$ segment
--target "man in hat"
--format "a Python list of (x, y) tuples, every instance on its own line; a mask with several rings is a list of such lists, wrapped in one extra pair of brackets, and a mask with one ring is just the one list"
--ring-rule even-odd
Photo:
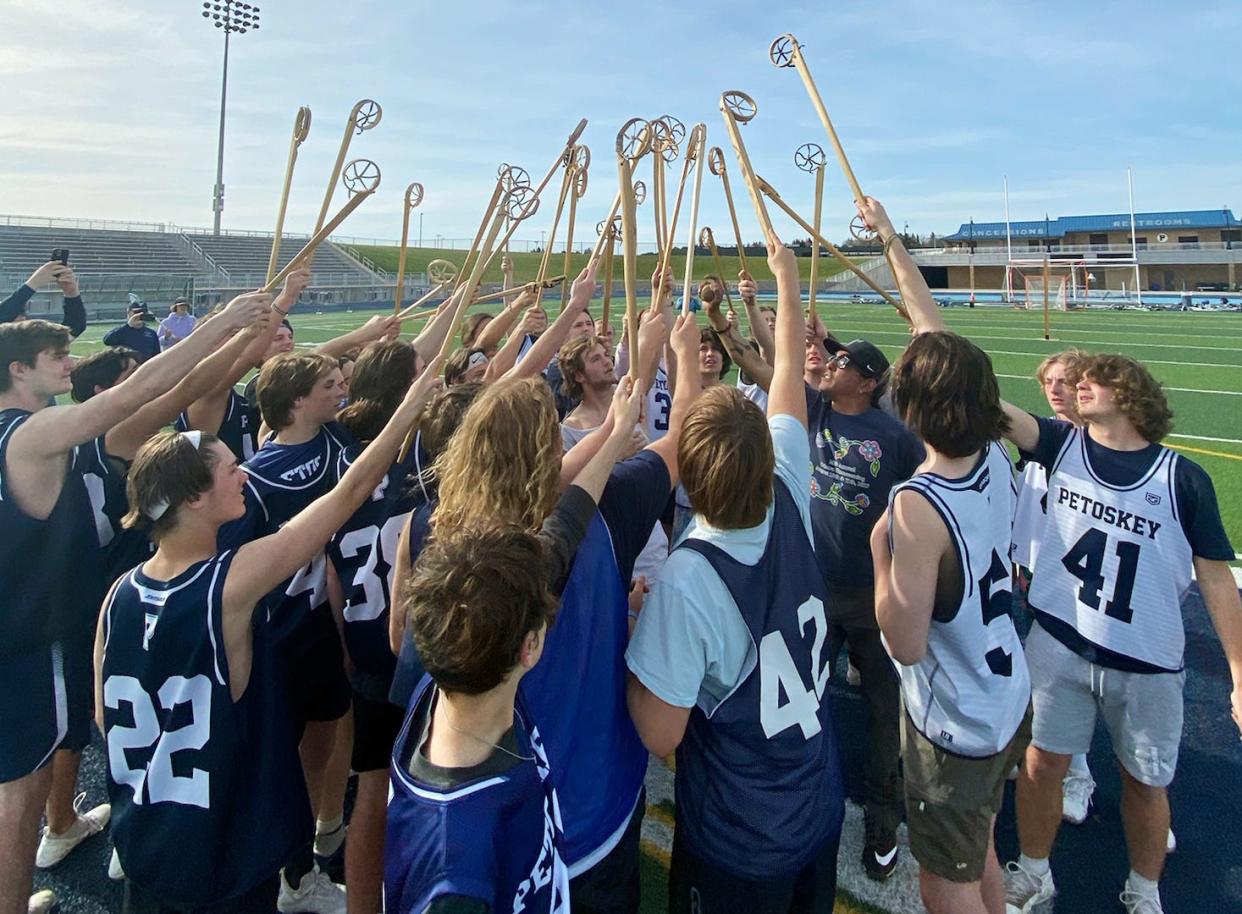
[(197, 322), (193, 314), (189, 300), (184, 297), (179, 297), (172, 303), (170, 314), (160, 322), (158, 336), (163, 348), (168, 348), (187, 337), (193, 330)]
[(127, 311), (127, 319), (126, 323), (108, 332), (103, 338), (103, 345), (126, 347), (138, 353), (140, 364), (160, 353), (160, 339), (155, 331), (146, 326), (146, 321), (153, 318), (146, 303), (136, 298), (131, 298)]

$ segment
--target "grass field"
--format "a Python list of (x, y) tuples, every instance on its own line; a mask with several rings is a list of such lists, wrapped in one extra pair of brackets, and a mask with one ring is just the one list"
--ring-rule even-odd
[[(460, 266), (465, 256), (464, 251), (412, 247), (407, 249), (407, 271), (411, 273), (425, 272), (428, 263), (435, 259), (446, 259)], [(398, 263), (399, 248), (349, 245), (357, 254), (368, 258), (379, 268), (395, 273)], [(512, 252), (516, 281), (531, 280), (537, 275), (542, 253)], [(747, 267), (756, 281), (773, 279), (764, 256), (747, 255)], [(637, 274), (642, 281), (648, 279), (656, 268), (656, 254), (638, 255)], [(700, 252), (695, 259), (695, 278), (701, 278), (716, 271), (713, 259)], [(738, 257), (721, 253), (721, 269), (730, 280), (735, 279), (740, 269)], [(819, 277), (824, 280), (845, 268), (833, 258), (823, 257), (820, 264)], [(554, 250), (549, 263), (549, 276), (563, 273), (563, 251)], [(588, 254), (580, 253), (571, 256), (571, 269), (568, 274), (571, 279), (586, 266)], [(675, 277), (684, 277), (685, 254), (670, 257), (670, 267)], [(498, 282), (502, 279), (497, 258), (484, 276), (483, 282)], [(797, 261), (803, 279), (809, 279), (810, 257), (798, 257)], [(619, 255), (614, 270), (616, 280), (620, 282), (622, 275)]]
[[(1051, 342), (1042, 340), (1042, 314), (999, 308), (948, 308), (943, 313), (949, 327), (972, 338), (991, 355), (1005, 398), (1042, 414), (1047, 409), (1032, 374), (1042, 357), (1072, 345), (1088, 351), (1119, 351), (1144, 360), (1164, 386), (1176, 416), (1174, 434), (1165, 442), (1202, 465), (1214, 480), (1226, 527), (1236, 549), (1242, 550), (1242, 314), (1104, 311), (1053, 313)], [(894, 359), (909, 338), (904, 323), (886, 306), (836, 303), (822, 304), (820, 311), (832, 331), (843, 339), (867, 337)], [(348, 331), (366, 319), (371, 312), (295, 313), (293, 317), (299, 344), (312, 345)], [(84, 354), (98, 347), (103, 334), (111, 325), (91, 325), (74, 346), (75, 353)], [(406, 331), (413, 335), (423, 321), (408, 321)]]

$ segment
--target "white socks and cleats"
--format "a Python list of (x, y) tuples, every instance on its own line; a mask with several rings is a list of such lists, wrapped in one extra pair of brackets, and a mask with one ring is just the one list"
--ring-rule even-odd
[(1055, 895), (1056, 891), (1047, 859), (1036, 859), (1021, 855), (1018, 861), (1009, 861), (1005, 867), (1006, 908), (1007, 914), (1028, 914), (1035, 908)]
[(856, 688), (861, 686), (861, 676), (857, 667), (850, 661), (847, 666), (846, 679), (848, 685)]
[(1178, 849), (1177, 840), (1171, 826), (1167, 834), (1166, 848), (1166, 854), (1173, 854)]
[(313, 854), (321, 858), (330, 858), (339, 850), (346, 837), (346, 829), (342, 815), (331, 821), (317, 820), (313, 850)]
[(1157, 881), (1150, 880), (1131, 870), (1120, 898), (1128, 914), (1164, 914), (1159, 896), (1159, 889)]
[(283, 873), (279, 880), (279, 891), (277, 901), (277, 910), (283, 914), (296, 914), (301, 911), (310, 914), (346, 914), (346, 891), (344, 886), (333, 882), (327, 874), (320, 871), (317, 865), (305, 875), (296, 889), (290, 887)]
[(111, 853), (107, 873), (110, 880), (116, 881), (120, 881), (125, 878), (123, 870), (116, 850), (114, 846)]
[(53, 834), (48, 826), (44, 828), (36, 855), (36, 866), (41, 869), (47, 869), (55, 866), (65, 859), (67, 855), (88, 838), (101, 832), (109, 823), (111, 811), (110, 804), (100, 804), (84, 814), (79, 810), (86, 797), (84, 792), (75, 797), (73, 806), (76, 816), (74, 823), (63, 834)]
[(1083, 775), (1071, 770), (1064, 779), (1062, 787), (1063, 791), (1063, 800), (1062, 804), (1063, 820), (1071, 824), (1079, 825), (1084, 822), (1088, 814), (1092, 798), (1096, 785), (1089, 772)]
[(28, 914), (48, 914), (56, 908), (58, 900), (53, 891), (48, 889), (44, 889), (30, 896), (28, 903)]

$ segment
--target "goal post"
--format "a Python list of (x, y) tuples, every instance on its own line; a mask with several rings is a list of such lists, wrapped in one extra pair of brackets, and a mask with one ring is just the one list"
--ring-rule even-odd
[(1052, 274), (1046, 279), (1040, 274), (1033, 275), (1024, 273), (1022, 277), (1023, 281), (1023, 293), (1020, 304), (1027, 310), (1042, 310), (1046, 306), (1051, 310), (1067, 311), (1069, 307), (1069, 296), (1068, 292), (1069, 280), (1068, 274)]

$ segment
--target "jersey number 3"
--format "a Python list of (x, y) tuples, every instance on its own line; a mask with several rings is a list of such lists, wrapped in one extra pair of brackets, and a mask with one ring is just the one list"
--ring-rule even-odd
[[(189, 705), (189, 722), (173, 730), (162, 730), (152, 698), (135, 677), (112, 675), (104, 683), (104, 705), (110, 709), (118, 709), (123, 701), (132, 708), (133, 726), (113, 725), (107, 729), (106, 742), (110, 773), (115, 783), (129, 785), (133, 791), (133, 803), (140, 806), (144, 801), (144, 790), (151, 803), (169, 802), (206, 808), (210, 807), (209, 772), (191, 767), (189, 776), (174, 775), (172, 755), (178, 751), (202, 749), (210, 736), (211, 680), (205, 675), (169, 677), (159, 689), (157, 696), (160, 706), (169, 716), (180, 705)], [(154, 749), (146, 767), (130, 768), (126, 752)]]
[[(812, 596), (798, 608), (797, 616), (800, 632), (811, 624), (813, 636), (809, 662), (813, 683), (807, 688), (781, 632), (773, 631), (764, 635), (759, 646), (760, 700), (760, 719), (765, 735), (769, 740), (794, 725), (801, 727), (805, 740), (819, 733), (822, 728), (819, 716), (821, 702), (831, 671), (829, 660), (825, 655), (825, 643), (827, 631), (826, 615), (822, 601)], [(781, 702), (782, 692), (786, 701)]]

